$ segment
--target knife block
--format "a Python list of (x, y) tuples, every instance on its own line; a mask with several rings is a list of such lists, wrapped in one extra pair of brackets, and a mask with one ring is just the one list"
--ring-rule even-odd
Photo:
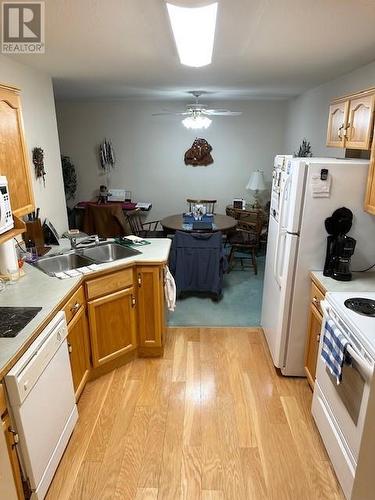
[(26, 221), (26, 231), (23, 235), (23, 238), (26, 244), (30, 239), (34, 244), (36, 248), (38, 256), (42, 256), (47, 252), (49, 248), (45, 247), (45, 243), (44, 236), (40, 219), (36, 219), (35, 221)]

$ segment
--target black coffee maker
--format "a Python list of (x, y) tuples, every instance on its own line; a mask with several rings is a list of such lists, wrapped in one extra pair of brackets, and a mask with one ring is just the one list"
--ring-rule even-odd
[(356, 243), (355, 239), (346, 235), (352, 227), (353, 213), (348, 209), (343, 207), (334, 211), (331, 217), (325, 219), (325, 227), (329, 235), (327, 238), (327, 247), (326, 256), (323, 274), (340, 281), (349, 281), (353, 278), (350, 269), (351, 258), (354, 253)]

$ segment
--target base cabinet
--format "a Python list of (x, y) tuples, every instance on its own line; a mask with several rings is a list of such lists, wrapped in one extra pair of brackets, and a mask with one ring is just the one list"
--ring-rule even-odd
[(0, 383), (0, 470), (0, 499), (15, 500), (24, 498), (20, 467), (16, 450), (14, 436), (9, 415), (7, 411), (3, 387)]
[(309, 383), (312, 389), (314, 388), (316, 373), (317, 360), (318, 354), (321, 330), (323, 318), (320, 303), (324, 298), (324, 293), (318, 288), (314, 282), (311, 283), (311, 301), (308, 315), (308, 323), (307, 340), (305, 352), (305, 372)]
[(319, 347), (320, 335), (322, 323), (322, 317), (317, 311), (315, 307), (311, 304), (310, 309), (308, 323), (308, 344), (306, 353), (305, 364), (305, 370), (310, 386), (313, 388), (315, 381), (317, 361), (318, 351)]
[(86, 306), (81, 306), (81, 307), (68, 325), (68, 335), (67, 339), (71, 366), (74, 390), (75, 391), (76, 399), (78, 399), (83, 389), (89, 374), (90, 368), (90, 350), (88, 329), (86, 313)]
[(136, 316), (135, 312), (136, 300), (133, 286), (131, 287), (95, 299), (88, 302), (88, 309), (93, 366), (98, 367), (132, 350), (136, 349), (137, 345), (136, 336)]
[(164, 265), (149, 265), (131, 266), (88, 279), (66, 302), (64, 308), (68, 325), (68, 342), (73, 382), (76, 398), (78, 400), (87, 381), (97, 377), (139, 356), (143, 357), (159, 356), (163, 355), (163, 336), (165, 328), (164, 273)]
[(164, 293), (163, 288), (164, 274), (164, 270), (162, 266), (137, 266), (138, 322), (139, 350), (141, 354), (158, 355), (162, 354), (163, 339), (163, 335), (165, 327), (164, 302)]

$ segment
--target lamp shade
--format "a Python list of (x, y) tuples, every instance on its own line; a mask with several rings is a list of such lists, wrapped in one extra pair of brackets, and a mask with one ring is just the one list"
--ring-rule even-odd
[(257, 170), (253, 172), (252, 173), (246, 186), (247, 191), (248, 190), (255, 191), (262, 191), (266, 189), (266, 186), (264, 180), (263, 171)]

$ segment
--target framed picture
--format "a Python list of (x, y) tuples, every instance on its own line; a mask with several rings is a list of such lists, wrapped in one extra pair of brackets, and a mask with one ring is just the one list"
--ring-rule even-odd
[(245, 209), (245, 201), (246, 200), (237, 198), (233, 200), (233, 208), (236, 209)]

